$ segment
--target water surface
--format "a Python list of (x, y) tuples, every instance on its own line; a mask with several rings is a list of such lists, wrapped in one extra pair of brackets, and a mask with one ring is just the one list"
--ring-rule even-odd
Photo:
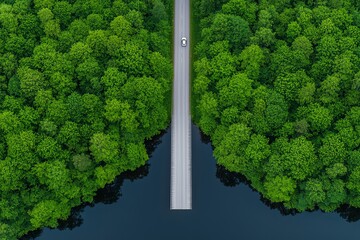
[(259, 239), (280, 240), (293, 240), (316, 239), (339, 240), (358, 239), (360, 234), (360, 221), (356, 221), (360, 215), (358, 211), (344, 208), (341, 213), (323, 213), (319, 211), (284, 215), (281, 206), (271, 205), (260, 199), (260, 195), (247, 186), (240, 177), (216, 166), (212, 153), (212, 148), (201, 135), (198, 129), (193, 125), (192, 130), (193, 192), (193, 211), (170, 211), (170, 154), (171, 134), (170, 130), (162, 135), (147, 165), (139, 169), (135, 172), (126, 174), (118, 178), (116, 182), (100, 192), (96, 199), (98, 203), (77, 209), (69, 220), (61, 224), (61, 229), (44, 229), (35, 240), (77, 240), (81, 239), (92, 240), (99, 240), (128, 239), (135, 240), (158, 239), (186, 240), (199, 239), (203, 240), (230, 239), (238, 239), (255, 240)]

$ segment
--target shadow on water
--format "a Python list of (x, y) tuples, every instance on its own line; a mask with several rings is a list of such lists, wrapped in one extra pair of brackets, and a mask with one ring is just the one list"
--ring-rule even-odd
[[(130, 180), (131, 182), (136, 180), (141, 179), (147, 176), (149, 172), (150, 164), (146, 163), (145, 165), (140, 167), (133, 171), (127, 171), (122, 173), (118, 176), (115, 179), (112, 183), (105, 185), (105, 187), (101, 189), (97, 190), (96, 194), (93, 199), (93, 202), (89, 203), (85, 203), (71, 209), (70, 216), (65, 220), (59, 220), (57, 229), (62, 230), (71, 230), (82, 225), (83, 221), (82, 214), (84, 210), (87, 206), (92, 207), (99, 203), (107, 204), (111, 204), (117, 202), (122, 195), (121, 190), (124, 180)], [(152, 154), (156, 148), (161, 142), (161, 138), (167, 131), (166, 129), (159, 134), (150, 139), (145, 141), (145, 145), (149, 158), (151, 158)], [(33, 240), (40, 236), (44, 230), (39, 229), (34, 231), (30, 232), (26, 235), (19, 239), (21, 240)]]
[(359, 220), (360, 220), (360, 210), (359, 208), (355, 208), (348, 205), (345, 205), (336, 210), (337, 213), (339, 213), (339, 215), (347, 221), (350, 222), (355, 222)]
[(249, 181), (243, 175), (239, 173), (227, 171), (224, 166), (218, 165), (217, 163), (216, 168), (216, 176), (224, 186), (229, 187), (234, 187), (239, 184), (242, 183), (249, 186), (250, 187)]

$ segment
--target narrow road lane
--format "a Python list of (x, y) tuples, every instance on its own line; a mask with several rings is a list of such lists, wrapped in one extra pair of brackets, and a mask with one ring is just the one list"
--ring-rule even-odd
[[(189, 69), (190, 61), (189, 57), (190, 37), (189, 35), (190, 31), (189, 18), (190, 20), (190, 4), (189, 0), (175, 0), (174, 43), (174, 70), (173, 93), (172, 119), (171, 130), (172, 147), (171, 156), (171, 194), (170, 209), (192, 209), (192, 195), (191, 172), (191, 126), (190, 107), (189, 84)], [(185, 47), (181, 46), (181, 38), (183, 37), (187, 38), (187, 46)]]

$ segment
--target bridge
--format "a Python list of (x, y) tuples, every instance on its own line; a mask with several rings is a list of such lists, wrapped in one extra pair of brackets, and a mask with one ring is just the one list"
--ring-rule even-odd
[[(189, 82), (189, 71), (190, 61), (189, 56), (190, 38), (189, 34), (190, 4), (189, 0), (175, 0), (174, 43), (174, 70), (173, 93), (172, 115), (171, 132), (171, 174), (170, 209), (175, 210), (187, 210), (192, 209), (192, 194), (191, 171), (191, 128)], [(182, 37), (188, 38), (186, 46), (182, 46)]]

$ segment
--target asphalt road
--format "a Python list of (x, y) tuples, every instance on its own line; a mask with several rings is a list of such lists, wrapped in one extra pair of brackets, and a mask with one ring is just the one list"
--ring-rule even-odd
[[(189, 87), (190, 83), (189, 78), (189, 71), (190, 61), (189, 57), (190, 37), (189, 38), (190, 28), (189, 22), (190, 20), (190, 4), (189, 0), (175, 0), (174, 43), (174, 70), (173, 93), (172, 119), (171, 130), (171, 147), (171, 192), (170, 209), (192, 209), (192, 195), (191, 172), (191, 128), (190, 105)], [(181, 37), (187, 37), (187, 46), (182, 48), (181, 44)]]

